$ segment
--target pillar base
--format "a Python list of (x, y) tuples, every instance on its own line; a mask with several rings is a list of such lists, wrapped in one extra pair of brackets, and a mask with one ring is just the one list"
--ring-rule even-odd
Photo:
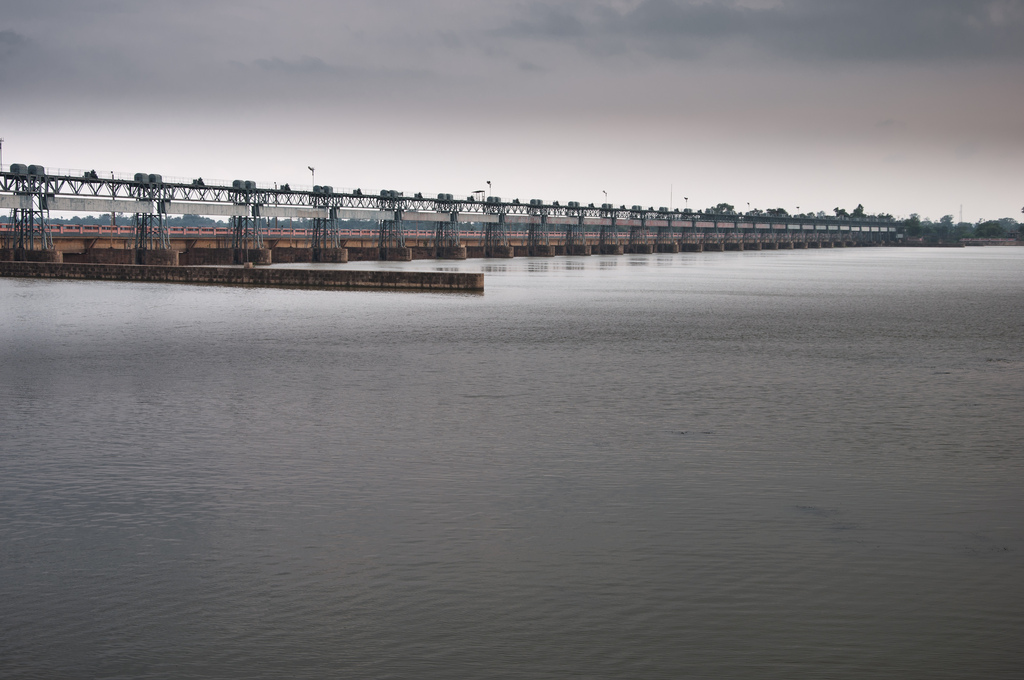
[(379, 259), (385, 261), (412, 261), (412, 249), (407, 247), (387, 247), (379, 249)]
[(463, 260), (467, 259), (467, 247), (459, 245), (461, 246), (438, 247), (435, 251), (435, 255), (437, 259), (459, 260)]
[(514, 250), (512, 246), (493, 246), (489, 248), (485, 248), (484, 257), (489, 258), (514, 258)]
[(312, 261), (324, 263), (348, 263), (348, 250), (345, 248), (317, 248), (312, 250)]

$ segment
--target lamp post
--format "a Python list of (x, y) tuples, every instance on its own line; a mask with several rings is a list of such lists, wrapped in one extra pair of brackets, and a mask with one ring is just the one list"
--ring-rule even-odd
[(2, 153), (2, 145), (4, 140), (1, 136), (0, 139), (0, 172), (3, 172)]
[(311, 166), (307, 166), (311, 173), (313, 185), (315, 186), (315, 168)]
[(492, 193), (492, 183), (489, 179), (486, 183), (488, 187), (487, 194), (488, 198)]
[(605, 204), (608, 204), (608, 193), (606, 190), (602, 190), (605, 200)]
[(688, 210), (688, 197), (684, 197), (684, 203), (685, 201), (684, 209), (687, 210)]

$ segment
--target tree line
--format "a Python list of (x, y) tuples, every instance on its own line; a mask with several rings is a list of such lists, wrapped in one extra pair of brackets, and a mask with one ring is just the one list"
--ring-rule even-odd
[(1024, 225), (1016, 220), (1008, 217), (995, 220), (980, 220), (976, 223), (964, 222), (954, 222), (954, 216), (950, 214), (944, 216), (936, 222), (915, 213), (903, 222), (907, 238), (922, 239), (926, 242), (955, 242), (964, 239), (985, 239), (1024, 238)]

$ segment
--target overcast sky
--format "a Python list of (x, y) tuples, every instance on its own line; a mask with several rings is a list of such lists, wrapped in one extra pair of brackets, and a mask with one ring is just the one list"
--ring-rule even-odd
[(825, 210), (862, 203), (869, 212), (957, 214), (962, 203), (965, 220), (1021, 215), (1024, 192), (1024, 0), (560, 0), (434, 0), (270, 1), (0, 0), (0, 126), (5, 166), (18, 161), (56, 167), (311, 184), (307, 165), (315, 166), (318, 185), (464, 194), (487, 186), (506, 199), (571, 200), (633, 204), (701, 208), (723, 201), (750, 207)]

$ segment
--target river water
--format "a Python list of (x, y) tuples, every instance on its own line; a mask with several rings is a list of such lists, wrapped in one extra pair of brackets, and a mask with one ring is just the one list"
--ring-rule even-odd
[(1024, 665), (1024, 358), (1024, 248), (862, 249), (343, 265), (486, 271), (484, 295), (286, 290), (0, 279), (0, 677), (588, 678), (1018, 678)]

